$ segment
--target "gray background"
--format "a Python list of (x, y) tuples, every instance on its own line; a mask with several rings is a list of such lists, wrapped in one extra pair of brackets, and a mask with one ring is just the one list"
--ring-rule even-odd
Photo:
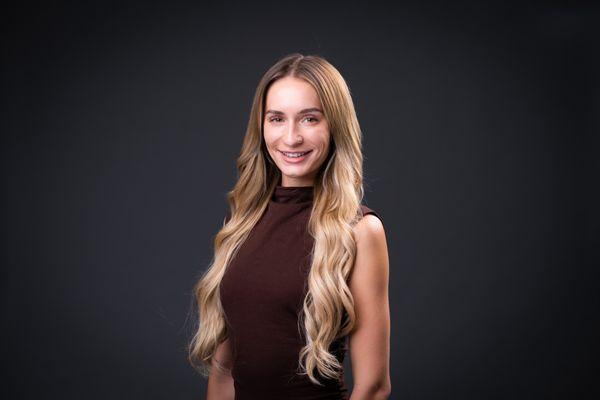
[(193, 330), (191, 286), (210, 261), (213, 237), (226, 214), (225, 194), (236, 180), (235, 161), (247, 123), (253, 93), (260, 76), (281, 56), (293, 52), (323, 55), (339, 69), (349, 84), (364, 134), (366, 203), (384, 218), (390, 253), (390, 297), (392, 317), (392, 399), (489, 399), (590, 398), (598, 391), (591, 370), (598, 358), (597, 310), (598, 212), (598, 7), (582, 2), (534, 2), (412, 3), (222, 2), (170, 3), (27, 4), (3, 11), (2, 126), (2, 352), (5, 370), (3, 392), (13, 398), (110, 399), (203, 399), (206, 383), (186, 362), (185, 346)]

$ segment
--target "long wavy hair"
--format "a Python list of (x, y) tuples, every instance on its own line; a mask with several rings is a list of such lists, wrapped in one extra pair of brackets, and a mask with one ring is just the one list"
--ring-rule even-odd
[(329, 154), (316, 175), (313, 190), (314, 199), (307, 229), (314, 241), (311, 253), (311, 264), (308, 280), (308, 289), (298, 321), (298, 326), (306, 341), (299, 354), (297, 374), (308, 375), (313, 384), (322, 385), (316, 376), (315, 369), (324, 377), (342, 380), (343, 366), (329, 349), (332, 342), (349, 334), (355, 325), (356, 319), (353, 297), (349, 289), (348, 280), (355, 260), (356, 246), (353, 234), (353, 227), (363, 215), (360, 206), (364, 196), (363, 175), (362, 135), (349, 88), (338, 70), (321, 56), (292, 53), (280, 59), (262, 77), (255, 92), (247, 128), (237, 163), (238, 179), (231, 191), (227, 192), (229, 215), (214, 238), (214, 253), (208, 269), (201, 275), (193, 290), (198, 310), (198, 326), (188, 346), (188, 359), (192, 366), (207, 378), (211, 374), (212, 360), (218, 345), (228, 338), (227, 323), (220, 299), (219, 286), (228, 265), (262, 215), (281, 177), (281, 172), (268, 153), (263, 136), (264, 111), (267, 93), (271, 84), (281, 78), (289, 76), (302, 79), (311, 84), (318, 94), (331, 135)]

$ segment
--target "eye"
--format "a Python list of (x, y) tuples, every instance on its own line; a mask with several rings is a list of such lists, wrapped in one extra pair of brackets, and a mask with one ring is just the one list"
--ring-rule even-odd
[(304, 119), (309, 119), (314, 121), (312, 122), (318, 122), (318, 119), (310, 116), (308, 116)]
[(269, 122), (278, 122), (280, 121), (276, 121), (274, 120), (279, 120), (282, 118), (276, 117), (271, 117), (270, 119), (269, 117)]

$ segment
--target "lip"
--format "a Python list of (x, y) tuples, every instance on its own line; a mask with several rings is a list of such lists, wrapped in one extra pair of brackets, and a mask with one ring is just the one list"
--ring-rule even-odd
[[(285, 156), (284, 152), (280, 151), (282, 155), (283, 160), (287, 163), (293, 164), (297, 164), (302, 162), (307, 159), (312, 152), (314, 150), (308, 150), (308, 153), (300, 157), (293, 158)], [(298, 151), (293, 151), (296, 152), (300, 152)]]

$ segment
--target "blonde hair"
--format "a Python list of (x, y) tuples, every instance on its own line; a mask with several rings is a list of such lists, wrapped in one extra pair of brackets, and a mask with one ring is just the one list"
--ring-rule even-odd
[(321, 385), (315, 374), (315, 368), (324, 377), (342, 380), (343, 366), (329, 350), (331, 343), (349, 334), (355, 325), (356, 318), (353, 298), (347, 283), (355, 260), (356, 246), (353, 234), (353, 227), (363, 215), (360, 205), (363, 199), (363, 174), (362, 135), (349, 88), (337, 69), (321, 56), (294, 53), (281, 58), (262, 77), (255, 92), (247, 128), (237, 163), (238, 179), (232, 190), (227, 193), (230, 217), (214, 237), (214, 254), (208, 269), (202, 274), (194, 288), (195, 300), (198, 307), (198, 326), (188, 346), (188, 361), (207, 378), (210, 374), (212, 361), (218, 345), (228, 337), (227, 325), (220, 298), (219, 287), (227, 266), (262, 215), (281, 177), (281, 172), (269, 156), (262, 133), (266, 95), (271, 84), (281, 78), (288, 76), (303, 79), (314, 87), (322, 104), (331, 134), (330, 151), (315, 179), (313, 204), (307, 230), (314, 239), (311, 255), (311, 265), (308, 277), (308, 291), (303, 303), (303, 312), (299, 316), (298, 325), (306, 339), (306, 345), (300, 350), (297, 373), (308, 376), (313, 383)]

